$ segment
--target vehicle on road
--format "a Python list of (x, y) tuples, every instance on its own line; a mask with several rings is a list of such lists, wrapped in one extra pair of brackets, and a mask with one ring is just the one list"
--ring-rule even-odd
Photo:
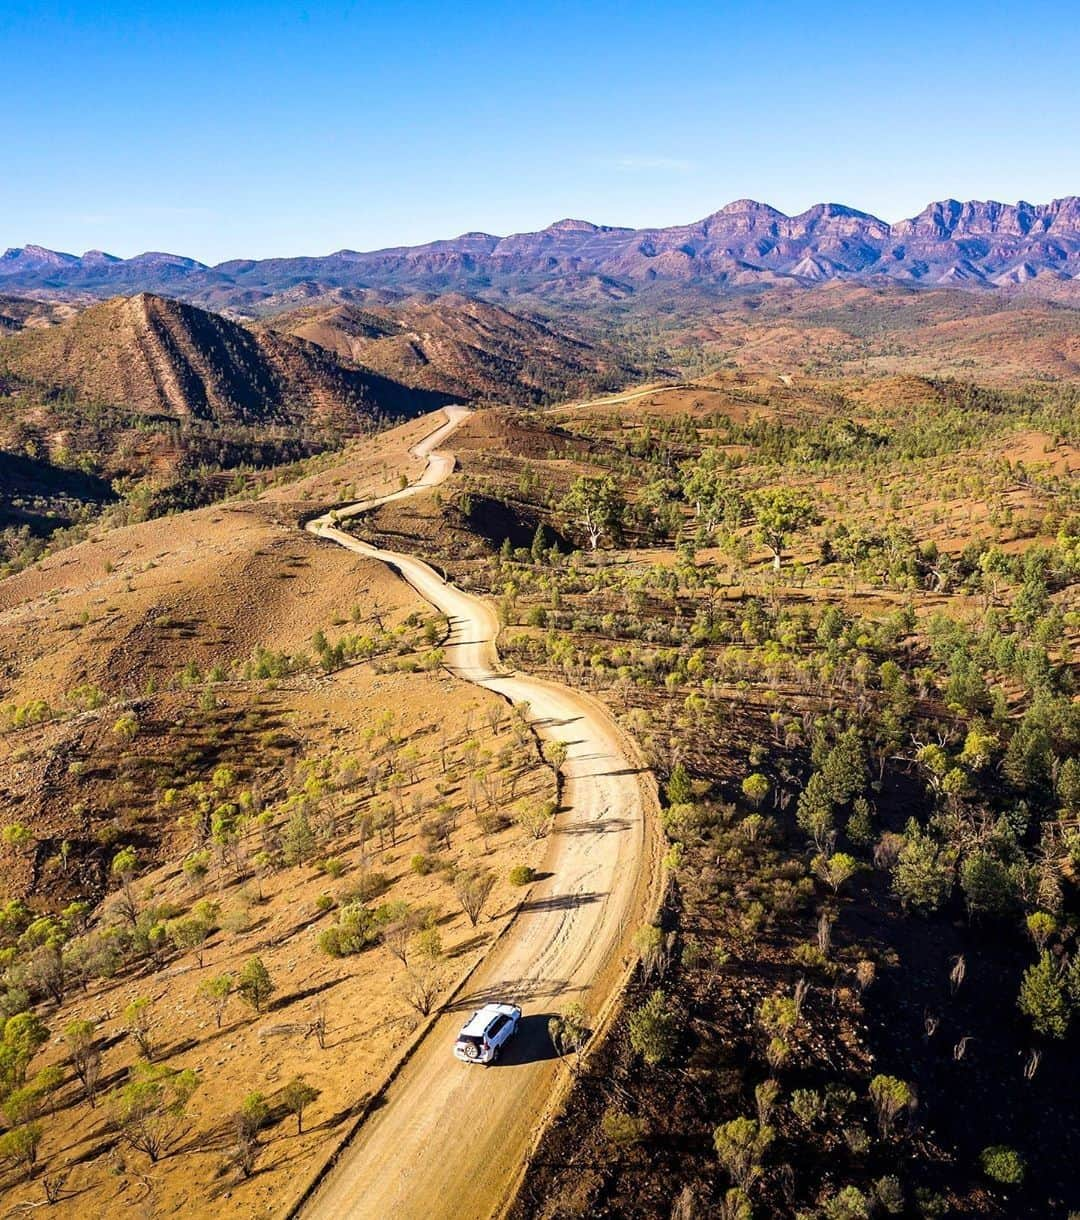
[(503, 1046), (517, 1031), (522, 1014), (521, 1008), (512, 1004), (489, 1003), (476, 1011), (462, 1029), (455, 1043), (454, 1053), (457, 1058), (467, 1062), (489, 1064), (497, 1058)]

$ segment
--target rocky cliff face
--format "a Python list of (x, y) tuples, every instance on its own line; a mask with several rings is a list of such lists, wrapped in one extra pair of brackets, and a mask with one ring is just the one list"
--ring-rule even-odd
[(321, 289), (371, 287), (434, 291), (523, 290), (567, 279), (568, 286), (584, 277), (601, 277), (628, 290), (657, 280), (682, 281), (717, 287), (786, 280), (813, 283), (834, 279), (892, 278), (919, 284), (958, 284), (973, 287), (1004, 286), (1036, 278), (1069, 279), (1080, 276), (1080, 198), (1068, 197), (1043, 205), (947, 200), (932, 204), (914, 218), (891, 225), (871, 215), (839, 204), (819, 204), (794, 217), (754, 200), (737, 200), (695, 224), (634, 231), (567, 218), (537, 232), (500, 237), (473, 232), (454, 239), (365, 253), (342, 251), (322, 257), (225, 262), (213, 268), (179, 256), (147, 254), (123, 261), (94, 251), (80, 257), (28, 246), (0, 255), (0, 290), (35, 290), (108, 292), (163, 289), (174, 295), (209, 305), (242, 307), (309, 281)]

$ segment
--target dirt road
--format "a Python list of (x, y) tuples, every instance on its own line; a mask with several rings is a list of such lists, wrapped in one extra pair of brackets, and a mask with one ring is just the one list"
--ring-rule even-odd
[[(466, 989), (440, 1018), (301, 1214), (314, 1220), (365, 1217), (400, 1220), (481, 1220), (496, 1211), (515, 1181), (556, 1081), (556, 1067), (547, 1033), (548, 1017), (579, 998), (594, 1015), (619, 982), (630, 934), (645, 915), (655, 872), (645, 820), (646, 792), (628, 758), (618, 728), (602, 708), (572, 690), (502, 669), (494, 645), (498, 624), (492, 606), (445, 583), (427, 564), (409, 555), (379, 550), (337, 529), (334, 522), (373, 507), (382, 500), (366, 502), (309, 523), (311, 532), (391, 565), (451, 622), (445, 662), (454, 675), (530, 705), (530, 717), (540, 737), (567, 742), (563, 804), (549, 839), (543, 879), (533, 886), (519, 914), (470, 980)], [(515, 1001), (525, 1010), (520, 1032), (491, 1068), (463, 1064), (452, 1057), (452, 1042), (470, 1011), (490, 999)], [(443, 481), (453, 469), (453, 456), (438, 449), (467, 413), (450, 408), (447, 420), (413, 451), (429, 461), (419, 482), (389, 498), (399, 498)]]

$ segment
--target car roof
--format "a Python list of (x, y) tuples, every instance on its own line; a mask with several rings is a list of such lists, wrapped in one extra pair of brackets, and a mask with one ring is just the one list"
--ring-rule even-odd
[(473, 1035), (482, 1035), (496, 1016), (501, 1015), (512, 1017), (519, 1011), (514, 1005), (490, 1003), (476, 1011), (461, 1031), (462, 1034)]

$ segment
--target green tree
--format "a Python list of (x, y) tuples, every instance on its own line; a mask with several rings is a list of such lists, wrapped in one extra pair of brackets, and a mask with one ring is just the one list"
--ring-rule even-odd
[(960, 872), (961, 884), (969, 914), (975, 918), (986, 916), (1003, 918), (1014, 914), (1020, 903), (1020, 893), (1015, 870), (1006, 865), (993, 851), (979, 848), (963, 861)]
[(237, 988), (238, 995), (257, 1013), (261, 1013), (271, 994), (277, 989), (262, 959), (256, 956), (248, 960), (240, 972)]
[(211, 922), (193, 915), (185, 918), (170, 920), (166, 925), (166, 931), (175, 948), (180, 952), (194, 951), (198, 968), (203, 967), (205, 943), (215, 928)]
[(582, 476), (575, 481), (561, 503), (562, 511), (587, 535), (591, 549), (596, 550), (601, 540), (614, 535), (618, 532), (625, 509), (625, 502), (617, 484), (609, 475), (601, 478)]
[(731, 1177), (739, 1189), (746, 1191), (762, 1173), (764, 1154), (775, 1138), (775, 1129), (743, 1115), (716, 1127), (713, 1134), (714, 1147), (721, 1164)]
[(302, 864), (313, 858), (317, 849), (317, 841), (305, 808), (302, 804), (294, 810), (286, 827), (282, 841), (282, 852), (285, 863), (291, 865)]
[(302, 1076), (296, 1076), (287, 1083), (282, 1090), (281, 1101), (287, 1113), (295, 1114), (297, 1121), (297, 1135), (302, 1134), (303, 1111), (319, 1096), (319, 1090), (308, 1084)]
[(225, 1009), (229, 999), (234, 991), (234, 977), (229, 973), (224, 973), (203, 981), (198, 990), (199, 996), (208, 1003), (214, 1014), (216, 1028), (220, 1030)]
[(125, 1029), (135, 1041), (141, 1054), (149, 1061), (153, 1058), (153, 1040), (152, 1035), (154, 1020), (150, 999), (146, 997), (138, 997), (127, 1005), (124, 1011), (124, 1019)]
[(270, 1109), (262, 1093), (253, 1091), (245, 1097), (240, 1108), (232, 1118), (236, 1137), (236, 1147), (234, 1162), (244, 1178), (250, 1177), (254, 1171), (259, 1145), (258, 1135), (269, 1119)]
[(133, 1068), (128, 1082), (109, 1094), (109, 1108), (112, 1119), (122, 1138), (132, 1147), (146, 1154), (152, 1163), (156, 1163), (176, 1142), (184, 1129), (188, 1102), (200, 1083), (197, 1076), (192, 1070), (179, 1071), (143, 1062)]
[(954, 867), (953, 854), (941, 846), (913, 820), (909, 820), (905, 831), (904, 842), (898, 853), (893, 873), (893, 888), (905, 907), (915, 907), (930, 911), (938, 909), (948, 898), (952, 890)]
[(1065, 1036), (1069, 1023), (1070, 1012), (1064, 979), (1049, 950), (1042, 950), (1037, 962), (1030, 966), (1024, 973), (1017, 1002), (1020, 1009), (1031, 1021), (1034, 1031), (1040, 1035), (1059, 1039)]
[(665, 786), (665, 793), (670, 804), (675, 805), (685, 805), (693, 799), (693, 788), (691, 779), (684, 765), (680, 762), (675, 764)]
[(789, 488), (779, 487), (756, 491), (749, 497), (755, 520), (755, 539), (772, 552), (774, 570), (780, 570), (785, 549), (793, 536), (817, 520), (818, 516), (813, 504), (802, 494)]
[(825, 847), (835, 827), (834, 816), (834, 800), (827, 781), (823, 773), (819, 771), (812, 774), (799, 796), (796, 807), (796, 822), (802, 830), (813, 837), (816, 845), (821, 849)]
[(6, 1019), (0, 1039), (0, 1094), (25, 1085), (29, 1065), (38, 1048), (48, 1041), (49, 1031), (40, 1017), (30, 1012), (20, 1012)]
[(678, 1015), (661, 989), (653, 990), (649, 1000), (631, 1014), (629, 1020), (629, 1033), (631, 1045), (635, 1051), (641, 1055), (647, 1064), (654, 1065), (673, 1055), (678, 1039)]
[(742, 782), (741, 788), (743, 795), (755, 808), (759, 808), (771, 791), (771, 784), (767, 777), (760, 773), (755, 772), (747, 776)]
[(102, 1067), (102, 1058), (96, 1035), (96, 1026), (92, 1020), (76, 1020), (69, 1023), (64, 1030), (64, 1039), (67, 1046), (72, 1067), (83, 1088), (84, 1093), (92, 1108), (96, 1103), (96, 1095)]
[(41, 1122), (31, 1122), (11, 1128), (0, 1137), (0, 1159), (12, 1161), (22, 1166), (28, 1179), (32, 1176), (37, 1160), (38, 1151), (44, 1132)]
[(869, 1095), (875, 1107), (882, 1136), (886, 1137), (890, 1135), (902, 1113), (914, 1109), (916, 1103), (914, 1095), (908, 1083), (898, 1078), (882, 1074), (874, 1077), (869, 1085)]
[(548, 1032), (556, 1052), (562, 1057), (572, 1053), (576, 1056), (580, 1055), (589, 1033), (587, 1013), (581, 1003), (571, 1003), (561, 1015), (550, 1018), (548, 1025)]
[(813, 859), (812, 870), (836, 895), (844, 884), (860, 870), (859, 862), (846, 853), (837, 852), (831, 856), (819, 855)]

